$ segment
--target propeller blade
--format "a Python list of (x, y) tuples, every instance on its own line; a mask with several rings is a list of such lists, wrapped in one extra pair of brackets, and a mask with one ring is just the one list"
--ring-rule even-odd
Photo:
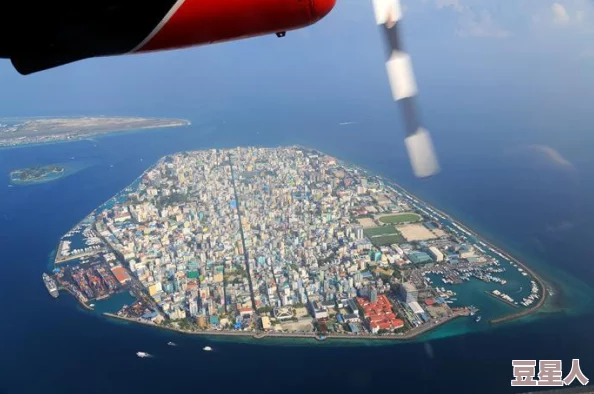
[(437, 174), (440, 169), (429, 132), (421, 125), (414, 100), (418, 92), (410, 55), (403, 49), (401, 37), (399, 33), (399, 24), (402, 19), (402, 12), (400, 0), (373, 0), (373, 5), (376, 21), (381, 27), (387, 43), (387, 54), (386, 68), (391, 89), (394, 100), (400, 103), (405, 123), (405, 144), (413, 172), (418, 177), (427, 177)]

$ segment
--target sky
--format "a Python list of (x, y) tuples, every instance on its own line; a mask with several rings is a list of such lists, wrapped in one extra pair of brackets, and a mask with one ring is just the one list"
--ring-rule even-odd
[[(381, 37), (374, 21), (371, 0), (339, 0), (331, 14), (314, 26), (289, 33), (284, 39), (269, 36), (205, 47), (141, 55), (86, 60), (26, 77), (19, 75), (8, 61), (0, 61), (0, 116), (85, 113), (134, 113), (157, 108), (214, 109), (223, 110), (240, 102), (261, 110), (271, 103), (290, 102), (306, 107), (320, 103), (367, 105), (389, 101)], [(571, 105), (581, 105), (592, 96), (594, 80), (594, 10), (590, 0), (517, 0), (504, 2), (492, 0), (404, 0), (405, 14), (404, 18), (405, 45), (412, 55), (422, 99), (429, 102), (428, 106), (466, 105), (480, 99), (488, 103), (492, 100), (511, 103), (533, 101), (552, 107), (559, 106), (558, 97), (571, 96)]]
[[(490, 174), (510, 174), (507, 164), (530, 166), (528, 176), (515, 183), (529, 188), (538, 187), (543, 201), (556, 200), (555, 188), (568, 188), (574, 199), (584, 206), (554, 225), (562, 229), (587, 212), (594, 212), (594, 132), (594, 6), (594, 0), (404, 0), (403, 36), (405, 49), (411, 54), (419, 90), (420, 111), (424, 126), (431, 131), (443, 170), (443, 184), (446, 189), (450, 178), (480, 168), (468, 182), (458, 179), (471, 195), (478, 195), (483, 176), (480, 169), (491, 168)], [(392, 100), (385, 69), (385, 57), (381, 33), (375, 23), (371, 0), (338, 0), (335, 9), (319, 23), (278, 38), (273, 35), (209, 46), (148, 54), (90, 59), (28, 76), (20, 76), (7, 61), (0, 61), (0, 116), (121, 115), (180, 117), (221, 121), (231, 120), (242, 126), (261, 127), (260, 120), (275, 117), (285, 123), (271, 122), (277, 131), (302, 137), (304, 127), (317, 139), (322, 139), (327, 126), (349, 121), (358, 124), (340, 134), (351, 143), (351, 149), (372, 151), (379, 163), (404, 163), (404, 151), (399, 108)], [(522, 193), (510, 194), (500, 204), (522, 203)], [(561, 172), (546, 172), (551, 165)], [(529, 182), (533, 178), (544, 182)]]

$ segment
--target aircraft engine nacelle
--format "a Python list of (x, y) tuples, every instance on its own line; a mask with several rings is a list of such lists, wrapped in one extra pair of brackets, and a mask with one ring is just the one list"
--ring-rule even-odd
[(331, 11), (336, 0), (186, 0), (177, 2), (164, 18), (143, 41), (138, 44), (132, 51), (141, 52), (208, 44), (268, 34), (284, 32), (308, 26), (318, 21)]
[(51, 0), (32, 4), (24, 2), (8, 2), (0, 7), (0, 12), (7, 17), (0, 27), (0, 57), (10, 58), (16, 69), (22, 74), (28, 74), (91, 57), (138, 53), (203, 45), (268, 34), (283, 36), (284, 32), (308, 26), (318, 21), (331, 11), (337, 0), (100, 0)]

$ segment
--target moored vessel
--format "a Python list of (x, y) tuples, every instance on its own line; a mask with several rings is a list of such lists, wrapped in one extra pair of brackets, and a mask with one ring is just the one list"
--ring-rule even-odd
[(57, 298), (59, 294), (58, 290), (57, 285), (54, 279), (46, 273), (43, 273), (42, 277), (45, 285), (48, 291), (52, 297)]

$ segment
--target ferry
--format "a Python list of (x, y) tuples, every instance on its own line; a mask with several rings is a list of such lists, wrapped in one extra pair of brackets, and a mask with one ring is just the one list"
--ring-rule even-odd
[(205, 351), (211, 351), (213, 350), (210, 346), (206, 346), (202, 349)]
[(150, 357), (152, 356), (148, 353), (139, 351), (139, 352), (136, 353), (137, 356), (141, 358), (145, 358)]
[(59, 294), (57, 286), (55, 280), (46, 273), (42, 273), (42, 277), (45, 285), (48, 291), (52, 297), (57, 298)]

